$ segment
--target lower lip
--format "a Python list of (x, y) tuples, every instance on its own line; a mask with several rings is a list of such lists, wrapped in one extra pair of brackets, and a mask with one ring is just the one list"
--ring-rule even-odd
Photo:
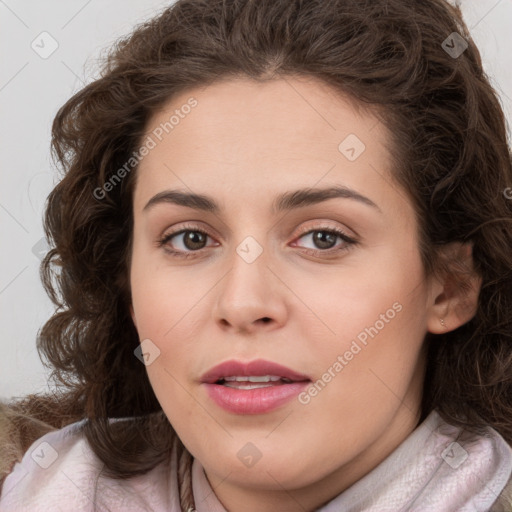
[(205, 384), (208, 393), (210, 397), (217, 405), (230, 412), (240, 414), (259, 414), (269, 412), (276, 409), (292, 399), (307, 387), (311, 383), (308, 381), (307, 381), (265, 387), (247, 390), (233, 388), (218, 384)]

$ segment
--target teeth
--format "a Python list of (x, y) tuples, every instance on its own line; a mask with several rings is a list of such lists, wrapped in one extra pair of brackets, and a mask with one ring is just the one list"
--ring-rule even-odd
[[(224, 377), (223, 380), (228, 382), (233, 381), (243, 382), (245, 381), (262, 383), (263, 382), (275, 382), (281, 380), (281, 377), (277, 376), (266, 375), (264, 376), (234, 376)], [(282, 380), (290, 380), (284, 378)]]
[(262, 388), (269, 387), (273, 387), (273, 385), (271, 384), (251, 384), (247, 385), (233, 384), (225, 383), (224, 386), (238, 389), (243, 390), (257, 389)]
[(272, 375), (266, 375), (264, 376), (229, 376), (219, 379), (218, 383), (228, 387), (244, 390), (262, 388), (275, 386), (277, 382), (282, 381), (280, 382), (288, 383), (292, 382), (290, 379)]

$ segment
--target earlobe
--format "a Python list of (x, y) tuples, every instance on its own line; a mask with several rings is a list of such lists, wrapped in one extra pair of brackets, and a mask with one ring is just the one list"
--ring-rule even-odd
[(471, 320), (476, 313), (478, 306), (478, 298), (482, 282), (482, 278), (475, 271), (472, 253), (472, 244), (450, 243), (442, 249), (441, 260), (442, 267), (441, 272), (442, 278), (437, 277), (432, 284), (427, 324), (427, 330), (434, 334), (440, 334), (454, 330)]

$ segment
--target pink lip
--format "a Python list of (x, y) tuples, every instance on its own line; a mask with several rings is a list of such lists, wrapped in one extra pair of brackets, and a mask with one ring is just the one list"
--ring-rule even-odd
[[(290, 400), (308, 386), (311, 380), (308, 376), (301, 374), (281, 365), (266, 360), (256, 360), (246, 363), (233, 360), (219, 364), (202, 375), (201, 381), (206, 387), (207, 394), (217, 405), (230, 412), (240, 414), (259, 414), (272, 411)], [(237, 389), (215, 383), (224, 377), (233, 376), (262, 376), (264, 375), (272, 375), (286, 378), (294, 382), (284, 384), (280, 384), (254, 389)]]
[(222, 363), (208, 370), (201, 378), (201, 382), (210, 383), (214, 383), (220, 379), (229, 376), (251, 376), (274, 375), (287, 378), (293, 381), (300, 381), (311, 380), (309, 376), (296, 372), (286, 367), (270, 361), (259, 359), (245, 363), (235, 360), (230, 360)]
[(289, 401), (301, 392), (309, 385), (309, 381), (297, 382), (256, 389), (244, 390), (226, 387), (219, 384), (213, 384), (203, 383), (206, 387), (209, 397), (218, 405), (229, 412), (246, 415), (255, 414), (260, 414), (272, 411)]

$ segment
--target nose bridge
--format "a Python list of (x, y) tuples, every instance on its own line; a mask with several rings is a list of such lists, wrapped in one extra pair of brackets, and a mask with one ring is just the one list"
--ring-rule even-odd
[(252, 275), (265, 274), (270, 252), (271, 233), (264, 219), (263, 209), (256, 208), (251, 205), (248, 211), (244, 211), (243, 205), (239, 205), (238, 214), (233, 217), (235, 219), (234, 226), (232, 233), (232, 242), (230, 245), (234, 252), (230, 256), (231, 273), (235, 273), (240, 279), (252, 279)]
[[(234, 251), (230, 258), (231, 269), (227, 276), (226, 285), (224, 289), (224, 294), (228, 296), (232, 296), (238, 303), (243, 296), (248, 301), (252, 301), (256, 304), (259, 300), (263, 300), (269, 284), (268, 279), (269, 272), (267, 267), (268, 261), (268, 248), (265, 242), (260, 243), (254, 236), (248, 235), (243, 238), (241, 242), (234, 246)], [(262, 238), (260, 234), (258, 238)]]
[(273, 275), (268, 267), (270, 252), (267, 247), (266, 238), (260, 242), (257, 238), (262, 239), (266, 234), (260, 232), (256, 236), (250, 235), (245, 236), (234, 248), (229, 260), (230, 268), (229, 272), (224, 276), (223, 283), (219, 288), (219, 293), (215, 312), (216, 320), (225, 324), (227, 323), (238, 329), (249, 329), (253, 323), (264, 318), (276, 320), (280, 322), (284, 309), (282, 298), (278, 297)]

